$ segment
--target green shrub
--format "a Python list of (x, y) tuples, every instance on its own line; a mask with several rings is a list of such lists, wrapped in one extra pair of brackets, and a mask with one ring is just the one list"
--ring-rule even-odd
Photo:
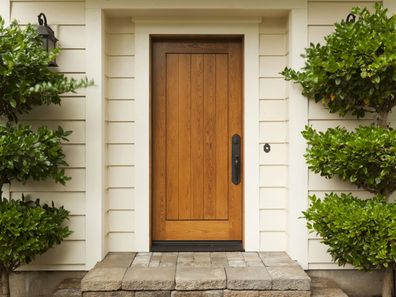
[(86, 79), (80, 80), (71, 79), (47, 66), (58, 54), (60, 50), (58, 47), (48, 54), (43, 48), (42, 41), (35, 26), (29, 25), (24, 28), (20, 27), (17, 22), (13, 22), (9, 27), (4, 27), (4, 20), (0, 18), (0, 100), (0, 116), (6, 117), (10, 121), (16, 121), (19, 114), (27, 113), (35, 106), (54, 104), (60, 104), (61, 100), (60, 94), (67, 92), (72, 92), (81, 87), (86, 87), (93, 84)]
[(40, 205), (39, 200), (26, 202), (19, 200), (12, 200), (0, 199), (0, 265), (9, 272), (14, 270), (21, 265), (29, 263), (33, 260), (35, 256), (43, 253), (55, 245), (61, 243), (62, 240), (71, 234), (68, 227), (63, 226), (63, 223), (68, 217), (69, 212), (62, 207), (58, 208), (46, 204)]
[(328, 246), (328, 251), (331, 255), (334, 261), (341, 265), (349, 263), (360, 269), (369, 270), (386, 268), (391, 267), (396, 263), (396, 204), (392, 203), (387, 203), (384, 197), (378, 196), (368, 200), (362, 200), (354, 197), (350, 194), (343, 194), (339, 195), (332, 193), (326, 195), (323, 201), (314, 196), (310, 197), (311, 205), (304, 215), (308, 221), (308, 227), (311, 232), (315, 231), (323, 238), (323, 242)]
[(331, 128), (323, 132), (317, 132), (311, 127), (307, 127), (302, 133), (308, 144), (309, 145), (305, 157), (309, 166), (309, 169), (315, 173), (319, 173), (327, 178), (338, 177), (342, 180), (348, 181), (357, 186), (373, 193), (388, 196), (396, 190), (396, 130), (389, 129), (371, 126), (367, 127), (361, 127), (352, 132), (347, 131), (345, 128)]
[(60, 144), (62, 140), (67, 140), (66, 137), (72, 132), (66, 131), (59, 127), (57, 130), (51, 130), (46, 127), (41, 127), (34, 131), (28, 126), (0, 126), (0, 190), (3, 183), (8, 183), (13, 180), (25, 183), (28, 179), (39, 180), (43, 180), (49, 177), (63, 184), (71, 178), (65, 176), (64, 168), (67, 164), (64, 159), (65, 157)]
[(335, 25), (335, 32), (327, 36), (324, 45), (312, 44), (306, 50), (305, 55), (306, 61), (302, 71), (296, 71), (287, 67), (282, 73), (287, 80), (292, 80), (301, 85), (303, 89), (303, 95), (313, 99), (317, 102), (322, 102), (332, 113), (337, 112), (343, 115), (350, 112), (358, 117), (362, 117), (368, 112), (374, 112), (381, 114), (389, 112), (396, 103), (396, 90), (394, 86), (396, 82), (396, 16), (387, 17), (385, 8), (377, 3), (375, 7), (375, 13), (371, 14), (366, 8), (353, 8), (352, 12), (357, 16), (355, 22), (348, 23), (343, 20)]

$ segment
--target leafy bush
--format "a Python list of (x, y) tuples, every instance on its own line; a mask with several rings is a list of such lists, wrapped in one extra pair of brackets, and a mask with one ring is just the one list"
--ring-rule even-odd
[(71, 178), (65, 176), (64, 168), (60, 168), (60, 166), (68, 166), (64, 159), (65, 157), (60, 144), (61, 140), (67, 140), (67, 136), (72, 132), (64, 131), (60, 126), (56, 131), (51, 130), (46, 127), (41, 127), (34, 131), (28, 126), (19, 125), (14, 127), (10, 126), (0, 126), (0, 190), (3, 183), (8, 183), (13, 180), (25, 183), (30, 177), (34, 180), (43, 180), (49, 177), (62, 184)]
[(396, 103), (396, 90), (394, 86), (396, 82), (396, 16), (387, 17), (385, 8), (377, 3), (375, 7), (375, 13), (371, 14), (366, 8), (353, 8), (352, 12), (356, 15), (356, 21), (347, 23), (343, 20), (335, 25), (335, 32), (325, 37), (326, 45), (311, 44), (305, 53), (306, 62), (301, 72), (286, 68), (282, 73), (287, 80), (292, 80), (301, 85), (303, 89), (303, 95), (313, 99), (317, 102), (322, 102), (332, 113), (337, 112), (343, 115), (350, 112), (358, 117), (362, 117), (368, 112), (374, 112), (381, 114), (389, 112)]
[(334, 261), (341, 265), (349, 263), (358, 268), (366, 270), (381, 269), (391, 267), (396, 263), (396, 204), (389, 204), (384, 197), (378, 196), (368, 200), (362, 200), (354, 197), (350, 194), (343, 194), (339, 195), (332, 193), (326, 195), (325, 199), (322, 201), (315, 196), (310, 197), (311, 205), (304, 215), (308, 221), (308, 227), (311, 232), (314, 231), (320, 235), (323, 239), (323, 243), (329, 246), (328, 251), (331, 255)]
[(86, 79), (77, 80), (66, 77), (64, 74), (58, 73), (48, 67), (49, 63), (59, 54), (59, 48), (54, 49), (52, 52), (48, 53), (43, 48), (41, 39), (35, 26), (29, 25), (25, 28), (21, 28), (15, 21), (8, 27), (4, 27), (4, 20), (0, 18), (0, 94), (1, 98), (0, 103), (0, 116), (6, 117), (10, 121), (17, 121), (18, 115), (29, 112), (34, 106), (54, 104), (60, 104), (61, 101), (60, 94), (67, 92), (72, 92), (81, 87), (86, 87), (93, 84)]
[(309, 169), (316, 173), (319, 173), (327, 178), (338, 177), (342, 180), (348, 181), (357, 186), (373, 193), (388, 196), (396, 190), (396, 130), (389, 129), (371, 126), (357, 128), (354, 132), (350, 132), (343, 128), (338, 127), (329, 129), (324, 132), (317, 132), (311, 127), (307, 127), (302, 133), (309, 146), (305, 157), (309, 165)]

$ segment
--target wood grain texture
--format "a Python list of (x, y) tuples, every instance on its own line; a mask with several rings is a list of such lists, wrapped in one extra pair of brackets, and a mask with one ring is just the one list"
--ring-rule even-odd
[(240, 40), (232, 39), (211, 40), (176, 39), (153, 39), (152, 48), (152, 154), (153, 240), (242, 240), (242, 193), (243, 183), (237, 185), (231, 184), (231, 137), (235, 134), (242, 135), (242, 44)]

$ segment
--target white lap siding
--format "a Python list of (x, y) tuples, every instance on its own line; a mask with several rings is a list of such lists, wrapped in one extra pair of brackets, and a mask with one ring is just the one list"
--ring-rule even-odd
[(130, 17), (108, 17), (106, 31), (106, 56), (107, 66), (106, 72), (107, 92), (106, 96), (107, 108), (106, 118), (107, 136), (107, 183), (106, 192), (108, 220), (106, 234), (109, 252), (135, 251), (134, 230), (134, 218), (135, 156), (134, 152), (135, 142), (135, 118), (134, 75), (135, 71), (134, 64), (134, 26)]
[[(288, 164), (288, 130), (288, 102), (287, 85), (279, 73), (286, 67), (288, 52), (287, 48), (288, 32), (287, 16), (265, 17), (260, 25), (259, 62), (260, 72), (259, 83), (259, 107), (260, 111), (259, 124), (260, 137), (259, 141), (260, 191), (260, 251), (285, 251), (287, 247), (287, 228)], [(267, 142), (271, 147), (270, 153), (264, 152), (264, 146)]]
[[(21, 118), (21, 122), (37, 127), (43, 125), (55, 128), (60, 125), (66, 130), (74, 131), (69, 137), (70, 141), (62, 144), (69, 166), (65, 173), (73, 178), (64, 186), (55, 184), (51, 181), (41, 182), (29, 182), (25, 185), (13, 183), (10, 189), (10, 197), (19, 198), (21, 194), (30, 195), (34, 198), (39, 198), (44, 202), (51, 203), (53, 200), (56, 206), (62, 205), (70, 211), (70, 220), (67, 224), (73, 232), (61, 245), (57, 246), (35, 260), (31, 265), (25, 266), (21, 270), (83, 270), (85, 266), (85, 177), (85, 93), (83, 89), (75, 94), (63, 94), (62, 99), (62, 105), (36, 108), (30, 113)], [(37, 24), (37, 14), (44, 12), (59, 41), (62, 51), (57, 60), (59, 66), (56, 70), (64, 73), (71, 77), (80, 78), (85, 76), (85, 3), (81, 1), (11, 1), (11, 19), (16, 19), (23, 25), (30, 23)]]

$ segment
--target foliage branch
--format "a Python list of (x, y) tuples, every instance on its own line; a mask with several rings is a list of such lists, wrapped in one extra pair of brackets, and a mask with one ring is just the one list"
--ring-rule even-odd
[(361, 127), (351, 131), (338, 127), (320, 133), (308, 126), (302, 133), (308, 143), (306, 158), (310, 170), (327, 178), (338, 177), (376, 195), (365, 202), (349, 194), (327, 194), (323, 200), (310, 195), (310, 206), (304, 213), (309, 230), (320, 235), (328, 246), (328, 251), (339, 265), (351, 264), (358, 268), (366, 270), (385, 269), (382, 293), (383, 297), (392, 297), (392, 272), (396, 265), (396, 204), (391, 202), (390, 196), (396, 189), (396, 131), (389, 127), (388, 114), (396, 104), (396, 15), (388, 16), (387, 11), (382, 5), (377, 3), (372, 14), (365, 8), (353, 8), (352, 12), (356, 17), (354, 21), (348, 22), (343, 20), (335, 25), (335, 32), (325, 37), (325, 44), (310, 44), (303, 56), (306, 60), (305, 65), (300, 71), (287, 68), (282, 72), (286, 80), (291, 80), (302, 86), (302, 94), (321, 103), (332, 113), (338, 113), (341, 117), (351, 113), (359, 119), (372, 112), (377, 119), (376, 126)]
[[(66, 162), (61, 143), (67, 141), (67, 137), (72, 132), (66, 131), (59, 127), (53, 131), (45, 126), (34, 129), (27, 125), (17, 125), (19, 116), (27, 113), (37, 106), (56, 104), (60, 106), (62, 93), (75, 92), (79, 88), (91, 86), (93, 82), (86, 79), (76, 80), (56, 71), (48, 66), (60, 52), (59, 47), (49, 52), (43, 49), (42, 42), (35, 26), (29, 25), (22, 29), (16, 21), (6, 27), (3, 19), (0, 18), (0, 117), (4, 123), (0, 127), (0, 193), (4, 183), (9, 183), (13, 181), (24, 183), (30, 180), (40, 180), (51, 179), (64, 185), (70, 178), (65, 173)], [(30, 263), (36, 256), (43, 253), (66, 238), (72, 232), (63, 224), (68, 218), (69, 212), (62, 207), (40, 205), (39, 201), (33, 202), (0, 198), (0, 249), (1, 297), (10, 297), (9, 274), (21, 265)]]

